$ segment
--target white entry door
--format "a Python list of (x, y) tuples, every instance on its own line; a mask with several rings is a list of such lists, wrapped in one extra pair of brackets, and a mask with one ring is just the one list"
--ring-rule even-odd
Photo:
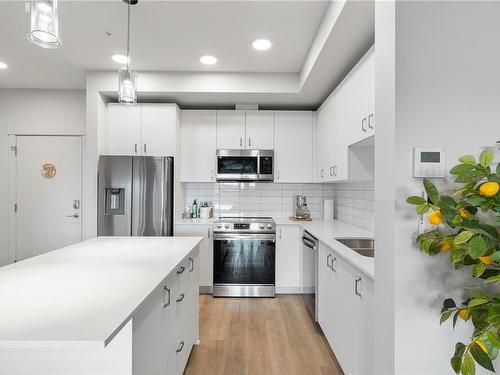
[(17, 205), (16, 222), (16, 260), (18, 261), (81, 241), (81, 137), (73, 136), (18, 136), (16, 140), (17, 146), (16, 169), (16, 201)]

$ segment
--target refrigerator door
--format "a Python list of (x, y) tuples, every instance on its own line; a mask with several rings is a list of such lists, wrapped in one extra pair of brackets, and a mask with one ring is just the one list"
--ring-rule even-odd
[(173, 158), (169, 157), (133, 157), (132, 168), (133, 173), (132, 180), (132, 236), (171, 236), (173, 233)]
[(98, 173), (98, 236), (111, 236), (115, 235), (130, 236), (131, 221), (132, 163), (132, 157), (122, 156), (100, 156), (99, 160)]

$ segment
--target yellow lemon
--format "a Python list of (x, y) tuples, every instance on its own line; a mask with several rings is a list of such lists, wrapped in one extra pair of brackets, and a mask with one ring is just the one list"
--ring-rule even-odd
[(463, 320), (465, 320), (465, 317), (467, 313), (467, 309), (463, 308), (464, 309), (460, 309), (459, 312), (458, 316)]
[(476, 340), (475, 343), (479, 346), (480, 346), (483, 351), (487, 353), (488, 353), (488, 350), (486, 346), (482, 341)]
[(460, 218), (461, 217), (465, 219), (470, 218), (472, 216), (469, 211), (468, 211), (464, 208), (460, 208), (459, 211)]
[(496, 195), (500, 189), (500, 185), (496, 182), (487, 182), (483, 184), (482, 184), (479, 189), (480, 195), (487, 197), (491, 197)]
[(451, 243), (447, 241), (443, 241), (441, 245), (440, 251), (441, 250), (443, 252), (447, 252), (451, 250)]
[(442, 223), (443, 222), (443, 218), (441, 213), (439, 212), (441, 211), (435, 211), (430, 214), (428, 219), (430, 224), (437, 225)]
[(479, 260), (484, 264), (488, 265), (492, 263), (493, 261), (492, 257), (490, 256), (482, 256), (478, 258), (480, 259)]

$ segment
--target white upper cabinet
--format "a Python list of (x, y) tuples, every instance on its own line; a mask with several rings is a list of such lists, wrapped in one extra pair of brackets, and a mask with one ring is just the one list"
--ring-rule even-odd
[(313, 149), (313, 114), (309, 111), (275, 111), (275, 151), (274, 174), (275, 182), (279, 182), (304, 183), (312, 181)]
[(246, 124), (246, 140), (245, 144), (247, 149), (253, 149), (270, 150), (274, 149), (274, 111), (256, 111), (247, 110), (245, 114)]
[(245, 111), (241, 110), (219, 110), (217, 113), (217, 149), (245, 149)]
[(131, 106), (112, 103), (108, 105), (107, 148), (107, 154), (114, 155), (137, 155), (160, 156), (176, 156), (177, 126), (178, 107), (174, 104), (139, 104)]
[(181, 115), (181, 182), (215, 182), (216, 133), (216, 111), (210, 110), (182, 110)]
[(174, 105), (143, 104), (142, 109), (142, 155), (163, 156), (172, 156), (176, 155), (177, 114), (177, 107)]
[(108, 141), (108, 154), (113, 155), (140, 155), (141, 147), (141, 105), (128, 106), (117, 104), (108, 104), (108, 133), (107, 137)]

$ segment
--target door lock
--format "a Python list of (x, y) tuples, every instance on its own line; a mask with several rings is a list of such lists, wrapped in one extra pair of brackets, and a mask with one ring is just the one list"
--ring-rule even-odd
[(80, 207), (80, 200), (76, 199), (74, 200), (73, 201), (73, 208), (75, 209), (79, 209)]

